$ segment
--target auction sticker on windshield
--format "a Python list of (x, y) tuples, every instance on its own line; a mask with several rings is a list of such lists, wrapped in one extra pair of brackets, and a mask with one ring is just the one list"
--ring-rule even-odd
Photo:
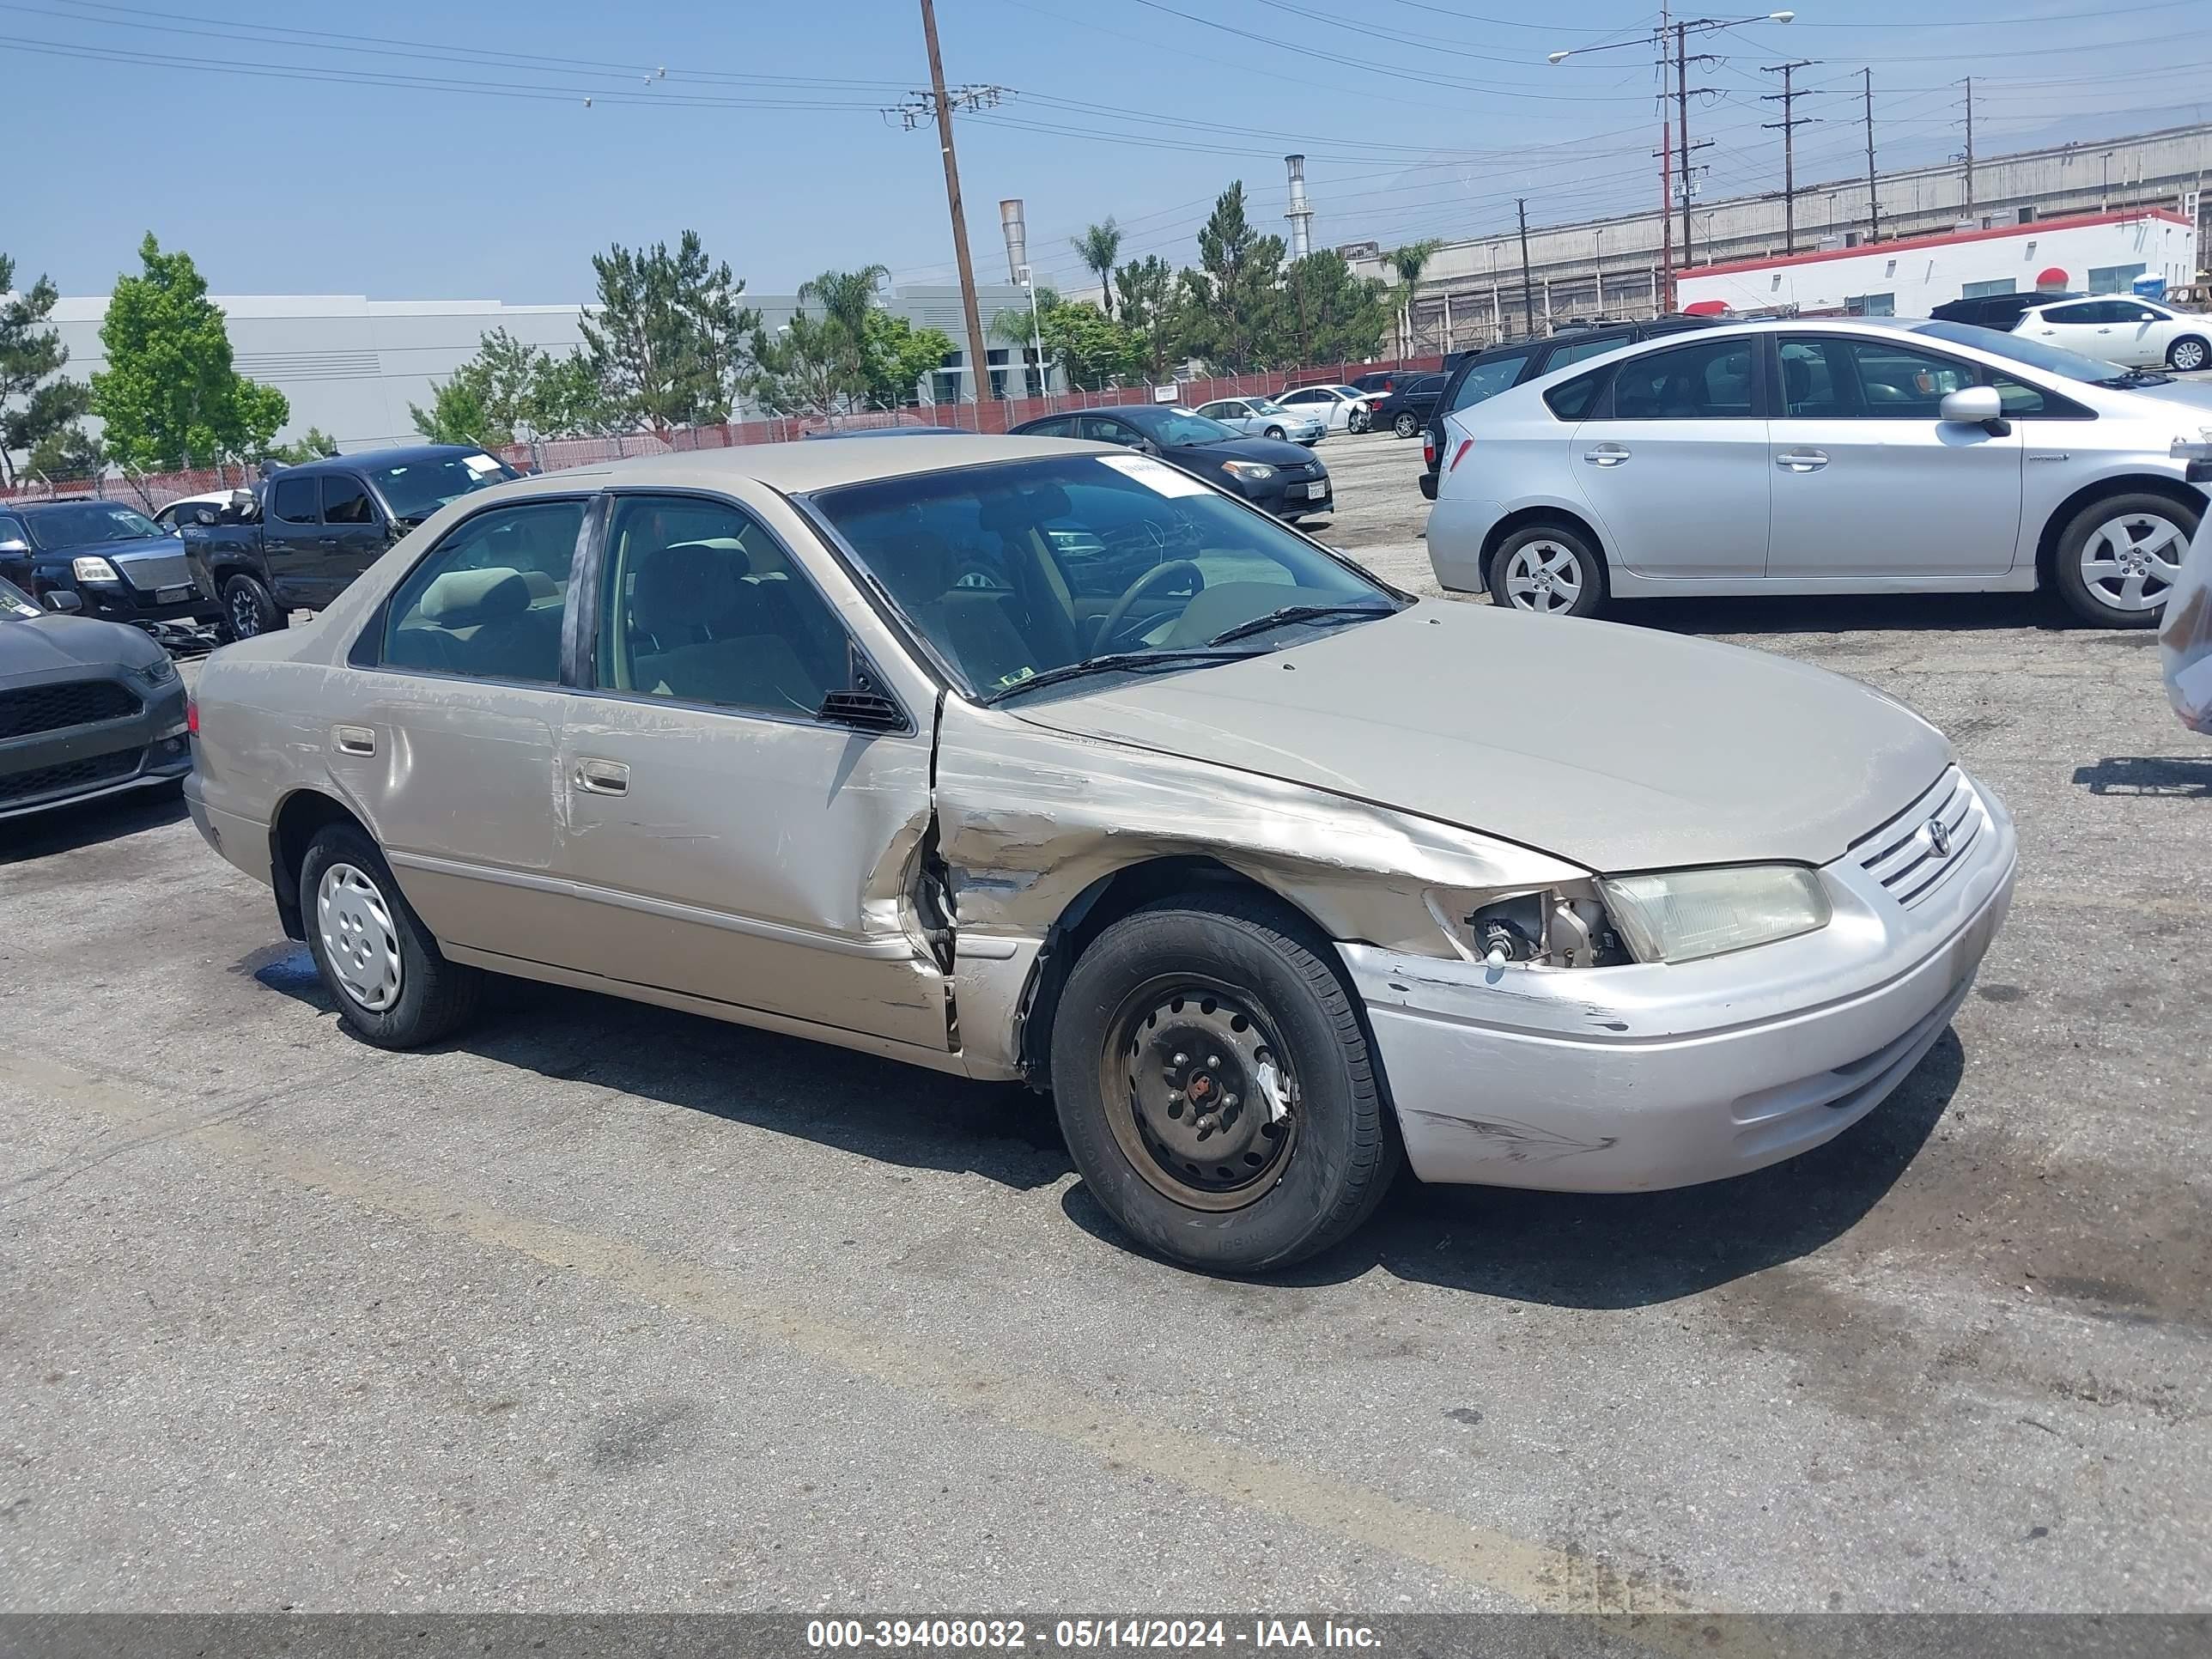
[(463, 464), (471, 473), (480, 477), (499, 471), (502, 463), (488, 454), (475, 454), (462, 457)]
[(1097, 458), (1103, 465), (1125, 474), (1164, 497), (1181, 497), (1207, 494), (1208, 486), (1194, 477), (1152, 458), (1142, 456), (1103, 456)]

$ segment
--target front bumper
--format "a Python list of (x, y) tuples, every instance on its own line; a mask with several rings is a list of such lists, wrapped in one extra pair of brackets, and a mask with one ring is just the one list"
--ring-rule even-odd
[[(1279, 476), (1255, 484), (1241, 486), (1251, 504), (1286, 520), (1304, 515), (1326, 514), (1334, 511), (1333, 481), (1328, 478), (1286, 480)], [(1310, 493), (1313, 486), (1319, 485), (1322, 493), (1317, 498)]]
[(196, 581), (177, 585), (188, 590), (180, 596), (166, 601), (128, 586), (106, 584), (77, 583), (71, 587), (82, 603), (82, 615), (135, 626), (158, 633), (163, 624), (211, 624), (221, 617), (221, 605), (204, 593)]
[(1850, 854), (1820, 870), (1836, 915), (1821, 932), (1703, 962), (1576, 970), (1498, 969), (1346, 944), (1338, 947), (1364, 1001), (1412, 1166), (1423, 1180), (1583, 1192), (1634, 1191), (1686, 1186), (1759, 1170), (1824, 1144), (1875, 1109), (1938, 1041), (1966, 994), (2009, 904), (2017, 858), (2011, 820), (1996, 797), (1972, 784), (1975, 830), (1936, 880), (1904, 902)]
[[(185, 732), (185, 690), (181, 682), (173, 678), (166, 687), (151, 692), (133, 684), (130, 689), (142, 703), (139, 714), (90, 724), (67, 726), (0, 742), (0, 820), (171, 781), (186, 775), (192, 763)], [(80, 671), (68, 678), (92, 678)]]

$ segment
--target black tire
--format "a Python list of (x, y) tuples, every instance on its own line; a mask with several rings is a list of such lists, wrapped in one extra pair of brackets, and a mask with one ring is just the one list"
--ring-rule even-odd
[[(483, 976), (477, 969), (447, 961), (398, 886), (379, 849), (364, 832), (351, 824), (331, 824), (315, 835), (302, 858), (300, 876), (301, 915), (311, 954), (343, 1023), (355, 1036), (374, 1046), (389, 1049), (410, 1049), (438, 1042), (471, 1018), (480, 1001)], [(399, 974), (398, 996), (387, 1008), (369, 1008), (343, 981), (330, 959), (319, 915), (319, 893), (324, 876), (334, 866), (346, 866), (368, 878), (382, 901), (397, 941)]]
[(226, 639), (235, 641), (287, 628), (289, 617), (277, 606), (269, 591), (256, 577), (239, 573), (227, 579), (222, 586), (224, 612), (219, 629)]
[[(1539, 523), (1522, 526), (1504, 539), (1493, 555), (1487, 572), (1487, 586), (1496, 605), (1531, 614), (1581, 617), (1597, 615), (1607, 604), (1606, 572), (1603, 560), (1585, 533), (1562, 523)], [(1572, 572), (1573, 599), (1565, 605), (1547, 610), (1519, 601), (1513, 590), (1516, 579), (1524, 574), (1516, 564), (1516, 558), (1527, 550), (1531, 564), (1552, 556), (1551, 548), (1567, 555)], [(1566, 590), (1555, 572), (1550, 593), (1564, 593)]]
[(2203, 369), (2212, 359), (2212, 343), (2202, 336), (2188, 335), (2178, 338), (2169, 347), (2166, 360), (2169, 367), (2185, 372)]
[[(1358, 1009), (1320, 941), (1292, 915), (1260, 900), (1175, 898), (1138, 910), (1105, 930), (1077, 960), (1060, 1002), (1051, 1042), (1055, 1107), (1069, 1149), (1094, 1198), (1143, 1247), (1199, 1270), (1244, 1274), (1288, 1265), (1339, 1243), (1367, 1219), (1395, 1178), (1401, 1152)], [(1188, 982), (1210, 1017), (1222, 1018), (1203, 988), (1218, 989), (1226, 1008), (1249, 1012), (1248, 1029), (1264, 1057), (1277, 1041), (1296, 1094), (1291, 1115), (1271, 1123), (1257, 1091), (1243, 1100), (1213, 1083), (1215, 1100), (1253, 1115), (1223, 1134), (1247, 1134), (1271, 1159), (1242, 1189), (1215, 1192), (1213, 1208), (1181, 1200), (1164, 1189), (1184, 1180), (1167, 1157), (1154, 1152), (1138, 1127), (1135, 1077), (1154, 1075), (1143, 1059), (1122, 1060), (1118, 1031), (1154, 1031), (1170, 1042), (1174, 1027), (1132, 1023), (1130, 1011)], [(1108, 1090), (1128, 1066), (1128, 1098), (1109, 1115)], [(1234, 1063), (1220, 1073), (1224, 1084), (1240, 1074)], [(1208, 1160), (1231, 1152), (1196, 1152)]]
[(1413, 438), (1420, 429), (1420, 422), (1409, 413), (1401, 413), (1394, 420), (1393, 429), (1395, 435), (1401, 440)]
[(1270, 440), (1283, 441), (1285, 436), (1285, 429), (1279, 426), (1271, 425), (1265, 428), (1263, 435)]
[(1368, 431), (1371, 425), (1371, 416), (1367, 410), (1355, 410), (1347, 418), (1347, 431), (1351, 434), (1363, 434)]
[[(2161, 621), (2164, 607), (2162, 601), (2140, 609), (2122, 609), (2101, 599), (2081, 565), (2088, 542), (2106, 525), (2136, 517), (2155, 517), (2174, 526), (2180, 532), (2180, 545), (2172, 550), (2174, 563), (2200, 523), (2200, 511), (2168, 496), (2144, 491), (2102, 497), (2086, 505), (2067, 525), (2057, 539), (2051, 575), (2059, 594), (2077, 617), (2096, 627), (2126, 629), (2154, 628)], [(2147, 597), (2160, 598), (2147, 587)]]

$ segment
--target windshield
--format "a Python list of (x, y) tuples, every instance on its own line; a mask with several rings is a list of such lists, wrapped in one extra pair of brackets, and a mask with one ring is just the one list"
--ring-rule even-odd
[(2128, 372), (2118, 365), (1979, 326), (1936, 319), (1916, 325), (1914, 331), (1987, 351), (2035, 368), (2087, 383), (2099, 384), (2127, 379)]
[[(1395, 610), (1392, 594), (1269, 518), (1163, 462), (1136, 455), (1085, 455), (1026, 460), (885, 480), (826, 491), (812, 501), (940, 657), (981, 697), (1015, 691), (1030, 680), (1106, 654), (1136, 652), (1200, 652), (1223, 635), (1291, 606), (1322, 605)], [(1323, 626), (1357, 625), (1358, 617), (1331, 616), (1258, 632), (1237, 645), (1236, 653), (1267, 651)], [(1223, 659), (1218, 650), (1193, 659), (1189, 665)]]
[(439, 508), (471, 492), (520, 477), (519, 472), (488, 454), (471, 453), (437, 457), (380, 467), (370, 464), (365, 468), (396, 519), (409, 520), (425, 519)]
[(164, 537), (165, 532), (137, 510), (117, 503), (93, 501), (54, 507), (25, 516), (33, 546), (43, 550)]
[(0, 579), (0, 619), (13, 617), (34, 617), (42, 613), (31, 600), (29, 596), (4, 579)]
[(1206, 444), (1243, 435), (1230, 427), (1180, 406), (1138, 405), (1114, 409), (1113, 413), (1128, 421), (1156, 442), (1170, 447)]

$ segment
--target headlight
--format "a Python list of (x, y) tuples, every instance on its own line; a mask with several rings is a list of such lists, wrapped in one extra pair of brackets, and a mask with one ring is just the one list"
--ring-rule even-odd
[(121, 579), (114, 566), (105, 558), (96, 556), (80, 556), (72, 560), (73, 577), (77, 582), (96, 584), (119, 584)]
[(1277, 469), (1267, 464), (1240, 460), (1229, 460), (1222, 463), (1222, 470), (1237, 478), (1251, 483), (1261, 482), (1274, 476)]
[(1637, 961), (1680, 963), (1702, 959), (1815, 931), (1829, 923), (1832, 909), (1814, 872), (1799, 866), (1748, 866), (1685, 870), (1602, 879), (1598, 884), (1612, 921)]
[(176, 678), (178, 672), (173, 661), (165, 655), (160, 659), (143, 665), (133, 671), (147, 685), (157, 687), (167, 684)]

